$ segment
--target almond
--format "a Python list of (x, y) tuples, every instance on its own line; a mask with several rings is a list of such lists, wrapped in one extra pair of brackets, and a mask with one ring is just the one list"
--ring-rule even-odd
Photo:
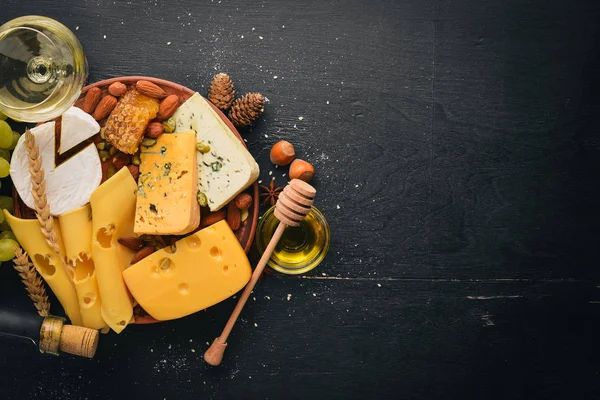
[(157, 138), (161, 135), (162, 135), (164, 131), (164, 127), (162, 123), (160, 122), (152, 122), (147, 126), (145, 135), (148, 137), (153, 138)]
[(120, 82), (114, 82), (108, 87), (108, 91), (112, 96), (119, 97), (123, 95), (124, 95), (127, 90), (127, 86), (124, 84)]
[(117, 99), (111, 95), (106, 95), (98, 104), (92, 115), (94, 119), (98, 121), (106, 118), (115, 107), (117, 103)]
[(232, 230), (235, 231), (239, 229), (241, 224), (241, 220), (240, 209), (236, 206), (235, 202), (231, 202), (228, 204), (227, 213), (227, 222)]
[(179, 105), (179, 99), (177, 95), (168, 95), (160, 104), (158, 113), (156, 117), (157, 120), (162, 121), (167, 119), (172, 116), (177, 109)]
[(98, 87), (94, 87), (89, 90), (86, 95), (82, 108), (86, 113), (91, 114), (96, 108), (100, 100), (101, 96), (101, 91)]
[(250, 194), (246, 193), (241, 193), (236, 196), (235, 201), (235, 205), (241, 210), (245, 210), (247, 209), (251, 206), (252, 202), (252, 197)]
[(112, 163), (117, 170), (119, 170), (130, 163), (130, 156), (124, 153), (120, 152), (116, 154), (115, 154), (112, 159)]
[(129, 164), (131, 165), (127, 165), (127, 167), (135, 181), (137, 182), (137, 181), (139, 177), (139, 166), (133, 165), (135, 164)]
[(226, 218), (226, 213), (225, 209), (221, 209), (221, 210), (214, 212), (210, 212), (201, 214), (201, 227), (203, 228), (213, 224)]
[(135, 254), (130, 263), (132, 265), (140, 261), (155, 252), (155, 250), (153, 246), (144, 246)]
[(136, 83), (136, 89), (143, 94), (149, 97), (160, 99), (164, 99), (167, 95), (165, 91), (157, 85), (149, 81), (141, 80)]
[(118, 243), (127, 248), (133, 251), (138, 251), (144, 247), (144, 242), (143, 244), (142, 240), (137, 237), (120, 237), (122, 238), (118, 238)]

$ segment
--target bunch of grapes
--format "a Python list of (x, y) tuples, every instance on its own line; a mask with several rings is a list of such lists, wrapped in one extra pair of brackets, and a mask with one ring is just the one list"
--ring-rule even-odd
[[(15, 147), (21, 135), (12, 129), (6, 120), (6, 116), (0, 112), (0, 178), (4, 178), (8, 177), (10, 169), (10, 162), (11, 152)], [(8, 261), (15, 257), (14, 247), (18, 245), (16, 238), (5, 219), (4, 213), (0, 212), (0, 262)], [(0, 195), (0, 210), (7, 209), (10, 213), (14, 213), (13, 204), (13, 199), (8, 196), (4, 196)], [(2, 185), (2, 180), (0, 180), (0, 188)]]

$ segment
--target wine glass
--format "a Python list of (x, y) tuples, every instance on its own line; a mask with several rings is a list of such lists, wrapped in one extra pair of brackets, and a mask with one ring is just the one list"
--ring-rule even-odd
[(62, 115), (78, 98), (87, 78), (88, 65), (80, 43), (71, 30), (57, 21), (44, 16), (25, 16), (9, 21), (0, 27), (0, 111), (14, 120), (28, 122), (38, 122), (47, 121)]

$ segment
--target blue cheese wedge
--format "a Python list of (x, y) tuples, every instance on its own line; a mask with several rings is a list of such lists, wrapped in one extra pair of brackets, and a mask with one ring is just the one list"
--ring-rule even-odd
[(196, 141), (201, 144), (202, 151), (197, 153), (198, 177), (198, 190), (206, 195), (210, 211), (216, 211), (223, 207), (237, 195), (251, 185), (257, 178), (259, 174), (259, 168), (253, 157), (235, 135), (203, 97), (196, 93), (179, 107), (173, 116), (176, 120), (176, 132), (183, 132), (193, 130), (196, 134)]

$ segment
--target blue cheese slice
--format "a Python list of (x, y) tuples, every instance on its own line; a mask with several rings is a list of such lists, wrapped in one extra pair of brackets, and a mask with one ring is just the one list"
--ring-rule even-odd
[(203, 97), (196, 93), (179, 107), (173, 116), (176, 120), (176, 132), (183, 132), (193, 130), (196, 134), (196, 141), (209, 146), (210, 150), (205, 153), (198, 152), (197, 156), (198, 172), (198, 190), (206, 194), (210, 211), (216, 211), (223, 207), (237, 195), (251, 185), (257, 178), (259, 174), (259, 167), (253, 157), (235, 135)]

